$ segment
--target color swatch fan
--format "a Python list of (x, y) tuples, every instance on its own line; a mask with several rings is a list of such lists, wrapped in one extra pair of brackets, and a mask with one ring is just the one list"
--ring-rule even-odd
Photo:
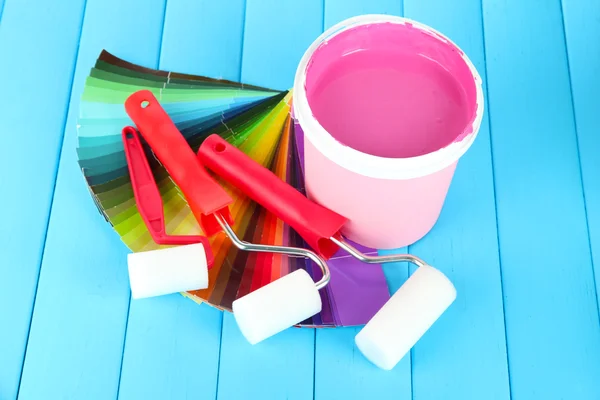
[[(152, 91), (195, 152), (206, 137), (216, 133), (303, 193), (302, 156), (302, 137), (297, 137), (291, 115), (291, 93), (218, 79), (149, 69), (129, 63), (103, 51), (87, 79), (81, 101), (78, 125), (78, 161), (96, 205), (127, 247), (134, 252), (148, 251), (161, 247), (153, 241), (136, 207), (121, 136), (122, 127), (133, 124), (123, 107), (126, 97), (139, 90), (147, 89)], [(191, 298), (230, 312), (234, 300), (300, 268), (304, 269), (316, 280), (320, 279), (320, 271), (312, 262), (303, 258), (239, 251), (223, 234), (210, 239), (215, 261), (209, 272), (209, 285), (207, 289), (184, 293)], [(341, 252), (329, 261), (332, 282), (321, 292), (323, 307), (322, 312), (299, 326), (331, 327), (365, 324), (390, 297), (383, 272), (380, 265), (367, 266)], [(249, 242), (300, 247), (308, 247), (296, 232), (236, 189), (219, 180), (235, 201), (231, 208), (235, 223), (233, 229), (239, 237)], [(177, 235), (196, 235), (202, 232), (187, 203), (165, 170), (146, 147), (147, 155), (162, 196), (167, 233)], [(367, 253), (376, 250), (360, 248)]]

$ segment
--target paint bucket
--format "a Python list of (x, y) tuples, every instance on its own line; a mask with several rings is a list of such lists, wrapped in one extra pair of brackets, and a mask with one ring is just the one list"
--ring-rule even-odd
[(483, 97), (480, 76), (466, 55), (450, 40), (430, 27), (408, 19), (384, 15), (365, 15), (345, 20), (326, 31), (307, 49), (296, 72), (293, 99), (293, 112), (297, 130), (303, 136), (304, 170), (307, 196), (350, 219), (341, 232), (348, 238), (367, 247), (382, 249), (398, 248), (414, 243), (430, 231), (438, 219), (459, 158), (467, 151), (477, 136), (483, 112)]

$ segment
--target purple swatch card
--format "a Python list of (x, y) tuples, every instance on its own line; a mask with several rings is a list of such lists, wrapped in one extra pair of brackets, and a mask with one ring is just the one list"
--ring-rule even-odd
[(332, 305), (336, 325), (347, 326), (362, 325), (369, 321), (382, 306), (386, 303), (390, 296), (384, 273), (380, 265), (363, 263), (353, 257), (345, 257), (329, 260), (328, 264), (331, 272), (331, 281), (326, 290), (334, 300)]

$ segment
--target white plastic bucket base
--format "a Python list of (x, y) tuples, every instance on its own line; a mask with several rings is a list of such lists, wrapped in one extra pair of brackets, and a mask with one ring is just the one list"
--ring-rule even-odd
[(205, 249), (201, 243), (162, 249), (128, 254), (128, 266), (130, 285), (133, 299), (137, 299), (208, 288), (208, 274)]
[(446, 276), (436, 269), (430, 266), (423, 266), (418, 268), (391, 298), (376, 314), (357, 335), (355, 339), (356, 345), (366, 358), (381, 369), (390, 370), (400, 361), (453, 302), (456, 297), (456, 290)]
[(320, 312), (322, 305), (319, 293), (312, 278), (305, 270), (299, 269), (241, 298), (234, 301), (232, 305), (233, 314), (240, 329), (245, 338), (252, 344), (260, 342)]

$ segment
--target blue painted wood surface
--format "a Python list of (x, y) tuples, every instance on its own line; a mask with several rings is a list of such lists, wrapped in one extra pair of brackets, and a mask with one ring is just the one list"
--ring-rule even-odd
[[(178, 398), (213, 399), (407, 399), (562, 399), (591, 400), (600, 399), (600, 323), (597, 291), (600, 287), (600, 101), (600, 2), (594, 0), (503, 1), (499, 0), (230, 0), (226, 1), (192, 0), (0, 0), (0, 72), (3, 90), (0, 99), (0, 209), (3, 213), (0, 225), (0, 399), (155, 399)], [(290, 329), (254, 348), (245, 342), (231, 315), (175, 295), (131, 303), (126, 272), (126, 249), (97, 213), (75, 162), (75, 119), (84, 80), (102, 47), (128, 60), (151, 67), (231, 79), (283, 89), (291, 86), (296, 65), (306, 47), (326, 28), (347, 17), (364, 13), (403, 15), (433, 26), (453, 39), (469, 55), (484, 80), (486, 111), (478, 140), (460, 162), (441, 216), (433, 231), (407, 250), (428, 260), (449, 275), (459, 291), (457, 301), (393, 371), (381, 371), (366, 361), (352, 343), (358, 327), (330, 330)], [(385, 266), (390, 289), (398, 288), (412, 271), (401, 264)]]

